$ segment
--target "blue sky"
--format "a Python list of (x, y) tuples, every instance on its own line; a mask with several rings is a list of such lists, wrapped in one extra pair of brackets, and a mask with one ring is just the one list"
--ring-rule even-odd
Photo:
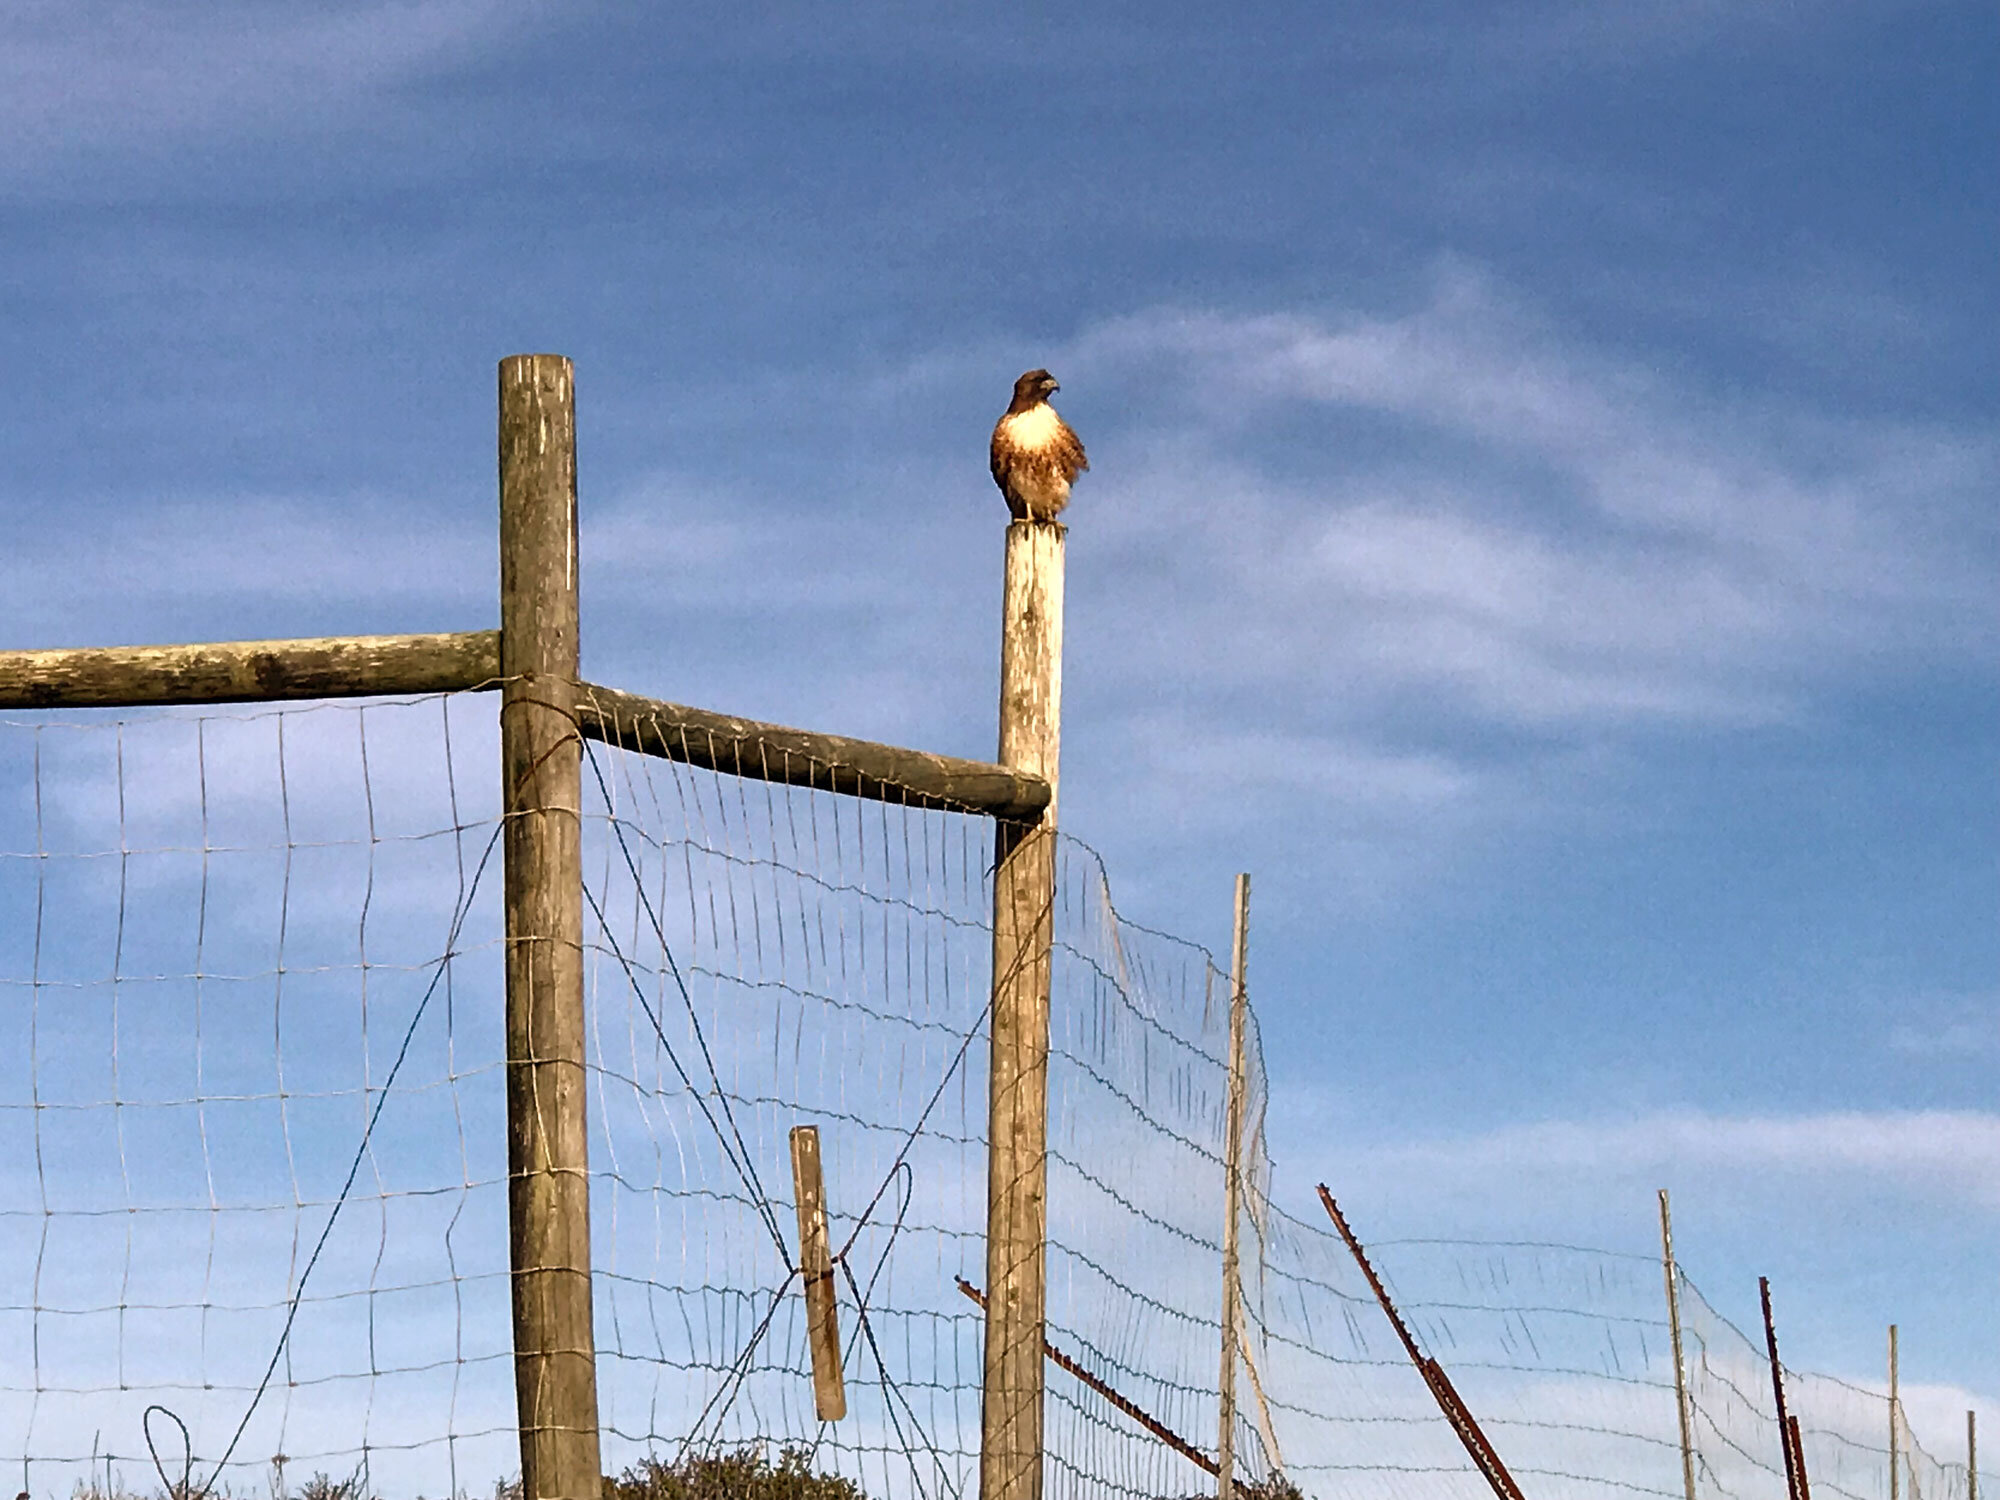
[(984, 472), (984, 437), (1020, 369), (1046, 363), (1094, 460), (1072, 507), (1063, 816), (1107, 858), (1127, 914), (1223, 948), (1231, 874), (1255, 876), (1253, 984), (1270, 1053), (1280, 1190), (1329, 1178), (1365, 1227), (1646, 1245), (1655, 1186), (1674, 1188), (1690, 1274), (1744, 1320), (1763, 1271), (1782, 1287), (1794, 1361), (1869, 1376), (1895, 1319), (1911, 1380), (2000, 1400), (2000, 1098), (1995, 651), (1995, 21), (1988, 7), (1883, 3), (1311, 6), (791, 7), (69, 3), (21, 2), (0, 20), (0, 227), (9, 354), (0, 639), (19, 646), (474, 627), (493, 621), (493, 364), (506, 353), (553, 349), (578, 362), (588, 673), (604, 682), (727, 710), (978, 756), (991, 754), (1001, 505)]

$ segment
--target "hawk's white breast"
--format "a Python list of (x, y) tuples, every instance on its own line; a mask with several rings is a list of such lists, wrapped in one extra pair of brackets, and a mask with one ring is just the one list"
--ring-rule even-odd
[(1002, 425), (1008, 440), (1020, 447), (1033, 450), (1046, 447), (1056, 439), (1060, 426), (1060, 418), (1053, 408), (1044, 401), (1024, 412), (1004, 417)]

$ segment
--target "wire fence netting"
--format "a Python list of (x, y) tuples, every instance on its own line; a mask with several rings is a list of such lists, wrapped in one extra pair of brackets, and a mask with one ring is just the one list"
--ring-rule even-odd
[(77, 1486), (274, 1491), (364, 1467), (385, 1493), (481, 1491), (516, 1464), (511, 1404), (499, 892), (492, 699), (449, 699), (207, 714), (74, 714), (16, 719), (0, 730), (0, 1381), (0, 1422), (24, 1492), (63, 1496)]
[[(271, 709), (21, 716), (0, 727), (0, 1442), (31, 1496), (314, 1494), (320, 1500), (489, 1494), (518, 1471), (510, 1320), (498, 738), (491, 695)], [(582, 753), (586, 1039), (597, 1364), (605, 1468), (787, 1446), (881, 1500), (965, 1500), (978, 1492), (988, 1070), (994, 828), (986, 818), (707, 771), (598, 743)], [(1207, 950), (1123, 919), (1096, 854), (1065, 837), (1056, 853), (1049, 1074), (1046, 1485), (1053, 1496), (1189, 1497), (1213, 1491), (1218, 1428), (1230, 984)], [(1530, 1497), (1683, 1493), (1675, 1386), (1659, 1260), (1563, 1246), (1399, 1241), (1369, 1247), (1419, 1341), (1443, 1365)], [(1266, 1495), (1474, 1497), (1486, 1490), (1331, 1226), (1278, 1207), (1265, 1142), (1264, 1055), (1252, 1012), (1245, 1064), (1237, 1476)], [(1785, 1493), (1762, 1354), (1683, 1283), (1698, 1494), (1732, 1500)], [(1883, 1394), (1799, 1373), (1790, 1386), (1816, 1490), (1888, 1500), (1888, 1414)], [(788, 1138), (796, 1125), (820, 1131), (847, 1407), (838, 1423), (816, 1417)], [(1903, 1434), (1898, 1500), (1963, 1496), (1966, 1478)]]
[[(1893, 1441), (1887, 1387), (1870, 1388), (1829, 1375), (1787, 1369), (1785, 1383), (1787, 1413), (1798, 1420), (1808, 1482), (1815, 1495), (1865, 1500), (1969, 1500), (1968, 1467), (1940, 1460), (1924, 1448), (1910, 1428), (1905, 1402), (1895, 1404)], [(1783, 1455), (1777, 1436), (1776, 1400), (1765, 1345), (1723, 1317), (1683, 1275), (1681, 1301), (1690, 1391), (1695, 1412), (1698, 1483), (1705, 1494), (1754, 1496), (1785, 1494)], [(1980, 1490), (1988, 1490), (1988, 1476), (1981, 1474)]]

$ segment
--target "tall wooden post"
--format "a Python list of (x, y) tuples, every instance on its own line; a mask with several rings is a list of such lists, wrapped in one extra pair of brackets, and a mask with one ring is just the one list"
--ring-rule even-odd
[(1055, 522), (1015, 521), (1006, 533), (998, 763), (1043, 777), (1051, 787), (1051, 803), (1036, 823), (1001, 823), (997, 829), (993, 933), (986, 1312), (982, 1407), (981, 1500), (1041, 1500), (1043, 1474), (1043, 1401), (1045, 1297), (1047, 1078), (1060, 712), (1065, 527)]
[(598, 1500), (601, 1488), (594, 1354), (588, 1202), (582, 936), (580, 739), (573, 718), (579, 651), (574, 394), (572, 364), (558, 355), (508, 357), (499, 367), (501, 710), (505, 873), (507, 1086), (512, 1313), (524, 1500)]
[(1225, 1126), (1225, 1222), (1223, 1228), (1223, 1279), (1219, 1405), (1217, 1500), (1233, 1500), (1235, 1389), (1240, 1298), (1238, 1223), (1241, 1209), (1241, 1155), (1246, 1074), (1244, 1057), (1247, 1003), (1246, 975), (1249, 874), (1240, 872), (1235, 882), (1229, 1038), (1227, 1116)]
[(1968, 1495), (1966, 1500), (1978, 1500), (1978, 1479), (1976, 1433), (1976, 1413), (1969, 1409), (1966, 1414), (1967, 1446)]
[(1691, 1406), (1687, 1382), (1680, 1311), (1678, 1270), (1673, 1248), (1669, 1195), (1665, 1188), (1658, 1191), (1666, 1295), (1669, 1317), (1671, 1354), (1673, 1360), (1685, 1500), (1696, 1500), (1695, 1469), (1693, 1456)]

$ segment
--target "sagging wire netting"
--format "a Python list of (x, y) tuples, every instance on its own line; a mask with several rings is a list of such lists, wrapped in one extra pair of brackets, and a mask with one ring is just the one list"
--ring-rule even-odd
[[(976, 1493), (983, 1314), (962, 1288), (984, 1281), (993, 828), (988, 820), (746, 780), (594, 745), (585, 768), (590, 1022), (598, 1115), (593, 1144), (601, 1406), (610, 1468), (648, 1452), (725, 1451), (751, 1441), (807, 1446), (817, 1467), (851, 1476), (871, 1494), (958, 1498)], [(1070, 1360), (1206, 1455), (1216, 1443), (1227, 987), (1203, 950), (1120, 921), (1095, 855), (1067, 838), (1059, 843), (1053, 912), (1048, 1341)], [(1084, 1381), (1051, 1365), (1046, 1429), (1051, 1493), (1198, 1494), (1211, 1476)], [(814, 1413), (786, 1137), (800, 1123), (819, 1128), (838, 1281), (848, 1416), (828, 1424)], [(1263, 1464), (1255, 1429), (1239, 1442), (1252, 1472)]]
[[(1420, 1347), (1439, 1360), (1525, 1494), (1536, 1500), (1620, 1494), (1680, 1497), (1685, 1494), (1664, 1272), (1659, 1258), (1555, 1244), (1385, 1240), (1367, 1248)], [(1341, 1242), (1328, 1227), (1266, 1207), (1261, 1288), (1245, 1280), (1255, 1347), (1286, 1474), (1308, 1494), (1366, 1497), (1490, 1497)], [(1696, 1495), (1703, 1500), (1783, 1500), (1787, 1492), (1767, 1350), (1724, 1320), (1682, 1272), (1679, 1281)], [(1887, 1393), (1787, 1367), (1787, 1408), (1801, 1423), (1812, 1494), (1851, 1500), (1965, 1499), (1965, 1466), (1939, 1462), (1916, 1441), (1905, 1408), (1898, 1413), (1899, 1486), (1891, 1490)], [(1949, 1430), (1953, 1411), (1925, 1411), (1927, 1430)]]
[[(1787, 1412), (1799, 1422), (1812, 1494), (1855, 1500), (1965, 1500), (1970, 1493), (1966, 1464), (1939, 1460), (1919, 1442), (1910, 1422), (1908, 1395), (1896, 1404), (1894, 1449), (1891, 1443), (1891, 1408), (1886, 1387), (1871, 1388), (1832, 1376), (1785, 1369)], [(1696, 1420), (1699, 1492), (1724, 1497), (1783, 1497), (1786, 1483), (1767, 1351), (1761, 1336), (1749, 1337), (1724, 1317), (1683, 1276), (1681, 1297), (1687, 1367)], [(1963, 1415), (1948, 1398), (1934, 1401), (1921, 1391), (1923, 1425), (1928, 1432), (1962, 1430)], [(2000, 1477), (1981, 1473), (1978, 1490), (1992, 1495)]]
[[(1405, 1240), (1370, 1243), (1370, 1257), (1420, 1346), (1441, 1364), (1525, 1494), (1538, 1499), (1612, 1494), (1682, 1495), (1674, 1386), (1661, 1263), (1656, 1259), (1556, 1245)], [(1246, 1283), (1265, 1389), (1287, 1473), (1307, 1493), (1377, 1497), (1461, 1497), (1488, 1500), (1491, 1495), (1385, 1317), (1348, 1251), (1331, 1228), (1271, 1208), (1266, 1219), (1262, 1287)]]
[[(518, 1471), (508, 1290), (496, 700), (470, 696), (279, 710), (30, 717), (0, 725), (0, 1413), (0, 1445), (31, 1495), (485, 1494)], [(770, 785), (590, 744), (583, 755), (586, 968), (597, 1343), (606, 1468), (789, 1444), (878, 1497), (963, 1500), (976, 1493), (982, 1316), (958, 1284), (983, 1281), (992, 825), (982, 818)], [(1053, 906), (1048, 1292), (1047, 1478), (1052, 1496), (1212, 1494), (1218, 1396), (1229, 985), (1206, 951), (1120, 919), (1095, 855), (1063, 839)], [(1443, 1363), (1530, 1497), (1680, 1493), (1679, 1443), (1659, 1262), (1562, 1246), (1400, 1242), (1370, 1247), (1418, 1337)], [(1250, 1018), (1241, 1238), (1244, 1326), (1235, 1435), (1239, 1480), (1330, 1496), (1480, 1496), (1486, 1492), (1329, 1226), (1278, 1209), (1265, 1150), (1262, 1052)], [(1783, 1489), (1762, 1350), (1717, 1317), (1684, 1287), (1700, 1496), (1773, 1500)], [(814, 1415), (787, 1136), (796, 1123), (819, 1127), (834, 1249), (849, 1414), (829, 1425)], [(1816, 1490), (1887, 1500), (1887, 1404), (1878, 1392), (1793, 1375)], [(1964, 1474), (1903, 1440), (1898, 1499), (1963, 1495)]]
[[(600, 1416), (608, 1471), (653, 1454), (670, 1461), (766, 1439), (809, 1446), (817, 1469), (849, 1475), (873, 1494), (962, 1495), (977, 1461), (980, 1373), (979, 1316), (955, 1291), (954, 1274), (981, 1275), (992, 827), (986, 820), (747, 780), (592, 744), (584, 766), (588, 1052), (594, 1093), (591, 1162)], [(808, 1362), (788, 1136), (793, 1125), (819, 1126), (842, 1326), (849, 1414), (837, 1424), (817, 1421)]]

